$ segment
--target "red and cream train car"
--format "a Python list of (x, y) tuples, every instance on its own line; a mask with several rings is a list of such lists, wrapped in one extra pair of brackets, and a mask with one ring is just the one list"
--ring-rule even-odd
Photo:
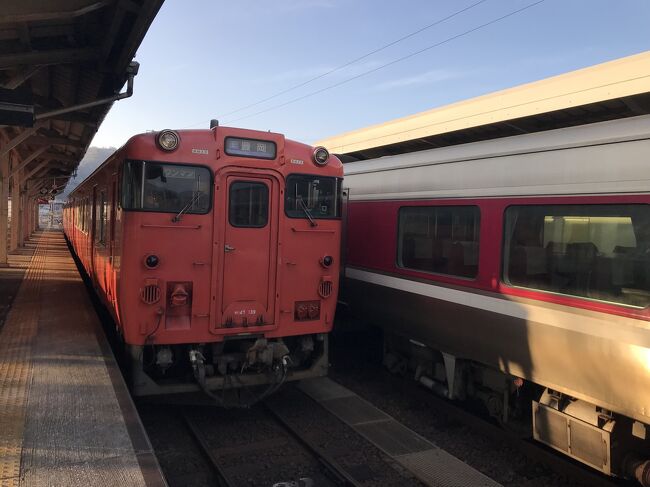
[(134, 394), (180, 393), (197, 389), (193, 376), (206, 391), (245, 385), (276, 385), (285, 380), (324, 375), (327, 369), (327, 334), (332, 328), (338, 287), (342, 164), (327, 151), (285, 139), (284, 135), (217, 126), (209, 130), (165, 131), (134, 136), (72, 192), (64, 212), (64, 232), (102, 300), (112, 314), (132, 362)]
[(474, 397), (483, 401), (494, 416), (504, 421), (522, 405), (517, 396), (531, 398), (523, 407), (532, 411), (533, 437), (610, 475), (635, 475), (650, 486), (649, 445), (650, 421), (650, 117), (644, 116), (557, 130), (472, 143), (345, 164), (347, 250), (341, 294), (355, 315), (384, 328), (387, 366), (414, 370), (417, 381), (450, 398)]

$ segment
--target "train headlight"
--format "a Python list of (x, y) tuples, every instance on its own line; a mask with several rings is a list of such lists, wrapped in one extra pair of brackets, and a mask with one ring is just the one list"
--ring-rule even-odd
[(174, 151), (178, 146), (180, 141), (180, 137), (178, 133), (172, 130), (166, 129), (161, 131), (158, 135), (156, 140), (158, 146), (162, 149), (166, 151)]
[(332, 265), (333, 261), (333, 257), (328, 255), (322, 257), (320, 261), (321, 265), (326, 268), (328, 268)]
[(322, 147), (318, 147), (314, 149), (313, 156), (313, 160), (316, 165), (320, 166), (324, 166), (328, 163), (330, 155), (326, 148)]
[(144, 265), (148, 268), (150, 269), (154, 269), (158, 267), (159, 263), (159, 257), (153, 254), (150, 254), (145, 257), (144, 261)]

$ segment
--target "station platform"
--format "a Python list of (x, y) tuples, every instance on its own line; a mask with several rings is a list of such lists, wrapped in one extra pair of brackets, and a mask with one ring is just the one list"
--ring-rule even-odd
[[(0, 281), (3, 273), (9, 273), (11, 279), (24, 274), (14, 299), (0, 324), (0, 486), (149, 486), (167, 486), (162, 473), (74, 262), (60, 231), (44, 231), (35, 233), (22, 253), (14, 256), (9, 268), (0, 269)], [(0, 292), (13, 286), (0, 283)]]

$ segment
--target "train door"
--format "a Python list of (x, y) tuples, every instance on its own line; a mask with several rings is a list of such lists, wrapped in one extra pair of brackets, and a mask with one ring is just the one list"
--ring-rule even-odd
[(278, 218), (280, 202), (280, 184), (276, 177), (269, 173), (247, 174), (227, 172), (221, 176), (224, 184), (219, 185), (217, 200), (223, 211), (215, 211), (215, 229), (220, 235), (216, 239), (221, 262), (216, 289), (217, 298), (216, 326), (223, 328), (273, 325), (275, 320), (278, 232)]

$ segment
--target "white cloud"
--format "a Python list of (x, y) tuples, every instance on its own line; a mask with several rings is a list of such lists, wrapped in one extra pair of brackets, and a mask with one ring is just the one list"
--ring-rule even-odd
[(374, 87), (376, 90), (381, 91), (399, 88), (411, 87), (411, 86), (431, 84), (452, 79), (461, 77), (461, 73), (456, 71), (441, 69), (434, 69), (416, 75), (405, 77), (395, 79), (380, 83)]
[(337, 68), (334, 66), (316, 66), (301, 68), (294, 68), (268, 75), (263, 78), (259, 78), (251, 80), (251, 84), (283, 83), (288, 85), (300, 83), (321, 76), (325, 80), (332, 80), (329, 82), (337, 82), (343, 79), (350, 78), (374, 69), (383, 63), (379, 61), (368, 61), (368, 62), (357, 64), (353, 64), (337, 70), (330, 74), (326, 74)]
[(276, 0), (274, 3), (275, 7), (287, 11), (291, 11), (304, 10), (318, 8), (331, 8), (335, 7), (336, 3), (332, 0)]
[(312, 66), (314, 67), (298, 68), (294, 68), (271, 74), (262, 78), (258, 78), (251, 81), (255, 84), (278, 83), (294, 83), (302, 81), (322, 75), (332, 69), (332, 67), (322, 66)]

